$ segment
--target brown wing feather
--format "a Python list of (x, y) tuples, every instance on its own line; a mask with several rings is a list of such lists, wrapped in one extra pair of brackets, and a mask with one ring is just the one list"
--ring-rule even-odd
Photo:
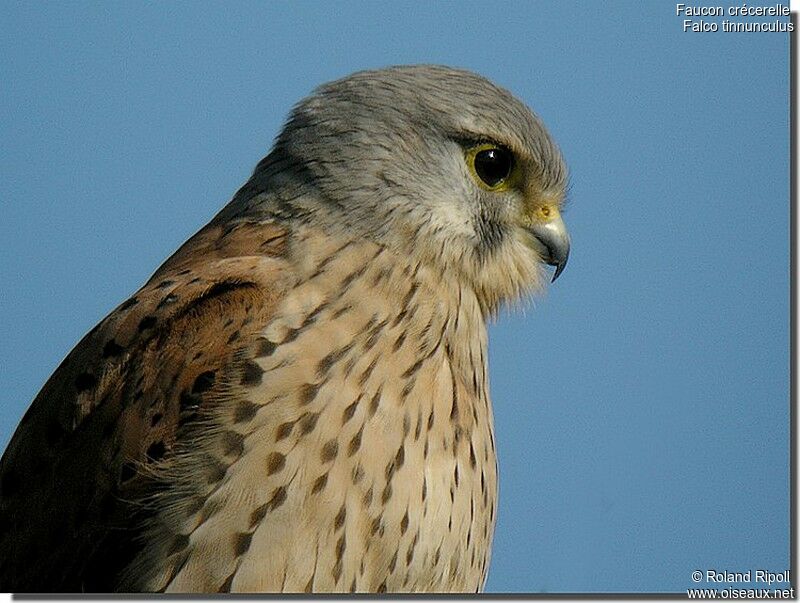
[(24, 416), (0, 463), (0, 592), (70, 592), (115, 590), (118, 576), (138, 550), (137, 534), (149, 511), (144, 501), (156, 485), (148, 468), (167, 460), (194, 420), (216, 402), (229, 375), (241, 374), (243, 361), (258, 344), (258, 332), (269, 319), (282, 288), (282, 260), (288, 242), (285, 230), (273, 224), (240, 223), (226, 228), (210, 224), (181, 247), (136, 294), (112, 312), (81, 340), (49, 379)]

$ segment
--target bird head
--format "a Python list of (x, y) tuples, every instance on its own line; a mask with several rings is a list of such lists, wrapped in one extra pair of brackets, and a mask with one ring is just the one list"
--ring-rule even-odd
[(270, 190), (281, 188), (280, 205), (290, 205), (296, 220), (312, 215), (330, 230), (370, 238), (402, 255), (427, 265), (442, 275), (471, 285), (486, 312), (495, 311), (500, 304), (543, 286), (549, 278), (545, 263), (555, 267), (552, 281), (562, 273), (569, 254), (569, 237), (561, 217), (567, 183), (567, 169), (560, 152), (539, 118), (507, 91), (474, 73), (442, 66), (419, 65), (360, 72), (322, 86), (295, 108), (269, 156), (259, 164), (250, 183), (238, 194), (250, 209), (263, 209), (273, 202)]

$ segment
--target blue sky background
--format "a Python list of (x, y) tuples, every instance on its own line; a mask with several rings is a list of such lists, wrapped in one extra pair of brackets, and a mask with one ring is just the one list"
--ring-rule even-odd
[(565, 216), (574, 241), (570, 265), (551, 291), (521, 311), (505, 312), (490, 329), (490, 370), (501, 474), (499, 517), (488, 587), (489, 591), (680, 591), (692, 586), (692, 570), (786, 570), (789, 562), (789, 131), (788, 36), (776, 33), (684, 33), (673, 2), (641, 2), (237, 3), (3, 3), (0, 33), (0, 241), (0, 448), (4, 448), (21, 416), (50, 373), (86, 331), (143, 283), (163, 259), (225, 204), (269, 148), (291, 106), (318, 85), (356, 70), (400, 63), (435, 62), (474, 69), (510, 89), (539, 113), (562, 148), (572, 172), (571, 201)]

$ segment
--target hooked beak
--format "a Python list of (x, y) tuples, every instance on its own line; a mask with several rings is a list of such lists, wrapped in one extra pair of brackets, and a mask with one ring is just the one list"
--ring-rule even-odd
[(559, 214), (546, 221), (538, 221), (531, 225), (528, 229), (540, 246), (539, 252), (546, 263), (556, 267), (551, 283), (555, 281), (565, 268), (569, 256), (570, 246), (570, 239), (565, 225)]

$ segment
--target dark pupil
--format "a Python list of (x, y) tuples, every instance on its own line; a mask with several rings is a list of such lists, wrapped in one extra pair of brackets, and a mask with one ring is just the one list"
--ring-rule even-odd
[(475, 155), (474, 164), (475, 170), (479, 177), (490, 187), (494, 187), (508, 177), (512, 166), (512, 158), (510, 153), (503, 149), (499, 148), (492, 148), (480, 151)]

